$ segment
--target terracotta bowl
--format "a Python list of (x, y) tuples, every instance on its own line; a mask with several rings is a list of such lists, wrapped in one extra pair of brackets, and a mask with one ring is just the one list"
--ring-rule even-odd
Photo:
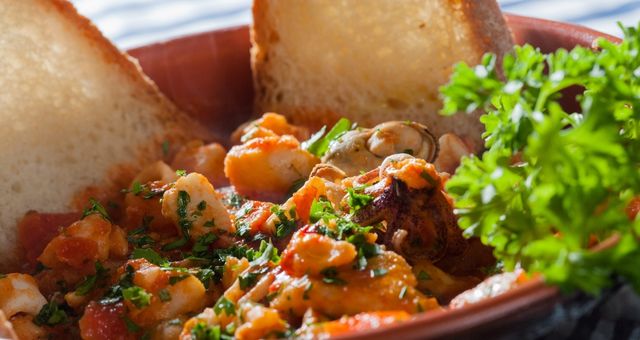
[[(197, 34), (134, 49), (128, 52), (138, 59), (143, 69), (176, 104), (204, 124), (221, 140), (226, 140), (235, 127), (249, 119), (252, 113), (253, 92), (249, 53), (250, 43), (248, 27), (244, 26)], [(517, 326), (545, 316), (563, 299), (557, 288), (546, 286), (540, 279), (535, 279), (502, 295), (456, 310), (444, 310), (422, 314), (409, 321), (395, 325), (352, 335), (352, 338), (370, 339), (394, 337), (399, 339), (418, 338), (457, 338), (466, 336), (497, 335)], [(506, 18), (518, 44), (529, 43), (548, 53), (561, 47), (569, 49), (577, 45), (591, 46), (595, 39), (602, 37), (619, 42), (619, 38), (574, 25), (507, 14)]]

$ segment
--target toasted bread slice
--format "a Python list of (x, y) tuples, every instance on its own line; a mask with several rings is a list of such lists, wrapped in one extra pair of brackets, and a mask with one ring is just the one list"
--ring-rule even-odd
[(481, 127), (476, 115), (457, 115), (453, 118), (444, 118), (437, 113), (441, 106), (438, 88), (446, 83), (455, 63), (461, 61), (476, 65), (484, 53), (490, 51), (501, 55), (512, 48), (512, 35), (495, 0), (339, 0), (255, 0), (253, 5), (252, 60), (256, 93), (255, 108), (257, 113), (274, 111), (285, 115), (295, 122), (315, 126), (330, 123), (342, 115), (364, 126), (372, 126), (383, 121), (408, 119), (424, 123), (437, 135), (453, 131), (477, 151), (482, 150)]
[(160, 93), (151, 81), (144, 76), (136, 62), (118, 50), (85, 18), (79, 15), (69, 2), (62, 0), (0, 1), (0, 129), (0, 236), (1, 271), (14, 267), (18, 260), (16, 227), (18, 219), (31, 209), (46, 212), (64, 212), (79, 209), (86, 201), (74, 203), (87, 188), (106, 188), (119, 184), (128, 185), (127, 178), (144, 163), (163, 157), (161, 144), (165, 141), (177, 142), (190, 138), (194, 130), (188, 118)]

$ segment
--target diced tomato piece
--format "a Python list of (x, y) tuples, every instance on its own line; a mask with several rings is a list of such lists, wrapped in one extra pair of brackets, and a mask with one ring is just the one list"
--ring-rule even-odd
[(33, 211), (26, 214), (20, 222), (18, 226), (18, 242), (25, 252), (25, 258), (30, 266), (35, 266), (38, 257), (42, 252), (48, 243), (58, 234), (61, 227), (65, 227), (80, 219), (81, 214), (77, 213), (40, 213)]
[(136, 338), (136, 333), (130, 333), (124, 320), (125, 314), (125, 306), (121, 303), (104, 305), (94, 302), (90, 302), (86, 308), (83, 317), (79, 320), (79, 325), (82, 339), (89, 340), (103, 340), (118, 339), (127, 340)]
[(302, 190), (297, 192), (293, 194), (292, 198), (296, 208), (296, 212), (301, 220), (305, 222), (309, 221), (311, 205), (318, 195), (318, 189), (313, 186), (307, 186), (306, 190)]

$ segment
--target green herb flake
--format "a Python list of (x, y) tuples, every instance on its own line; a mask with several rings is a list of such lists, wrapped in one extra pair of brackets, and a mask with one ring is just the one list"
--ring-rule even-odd
[(90, 206), (84, 209), (81, 218), (83, 219), (90, 215), (97, 214), (101, 216), (104, 219), (110, 222), (111, 222), (111, 220), (105, 208), (94, 198), (90, 198), (89, 201)]
[(141, 258), (145, 259), (151, 263), (160, 266), (165, 266), (169, 264), (169, 261), (165, 258), (152, 249), (148, 248), (137, 248), (132, 251), (131, 258), (134, 259), (141, 259)]
[(322, 281), (325, 283), (335, 285), (346, 285), (347, 282), (342, 279), (338, 277), (338, 273), (336, 268), (334, 267), (329, 267), (321, 271), (321, 273), (323, 277)]
[(223, 296), (216, 303), (214, 307), (214, 311), (216, 315), (220, 315), (224, 310), (224, 312), (227, 316), (231, 316), (236, 315), (235, 304)]
[(219, 325), (208, 325), (204, 322), (199, 322), (191, 329), (190, 336), (191, 334), (191, 339), (196, 340), (221, 340), (221, 329)]
[(430, 280), (431, 278), (429, 274), (426, 271), (422, 270), (421, 269), (417, 276), (418, 280), (423, 281)]
[(166, 289), (163, 289), (158, 292), (158, 296), (159, 298), (162, 302), (166, 302), (171, 300), (171, 296), (170, 292)]
[(242, 274), (238, 277), (240, 289), (245, 290), (245, 291), (249, 288), (253, 287), (257, 282), (258, 278), (258, 274), (249, 272), (247, 273)]
[(132, 286), (122, 290), (122, 295), (124, 299), (129, 301), (134, 304), (138, 308), (144, 308), (150, 304), (151, 296), (146, 290), (141, 287), (137, 286)]
[(60, 307), (55, 301), (51, 301), (44, 305), (39, 312), (34, 318), (33, 321), (36, 325), (43, 326), (55, 326), (67, 322), (68, 317), (64, 310), (60, 309)]
[(142, 331), (142, 327), (141, 327), (128, 317), (126, 316), (122, 316), (122, 318), (124, 322), (128, 332), (132, 333), (136, 333)]
[(341, 118), (324, 136), (325, 127), (324, 127), (316, 133), (309, 139), (302, 143), (302, 148), (315, 155), (321, 158), (328, 150), (331, 142), (338, 139), (341, 136), (348, 131), (352, 129), (352, 124), (347, 118)]
[(279, 220), (275, 223), (276, 229), (276, 234), (275, 232), (277, 238), (283, 238), (288, 236), (297, 228), (296, 217), (296, 213), (295, 206), (290, 209), (287, 214), (279, 205), (274, 205), (271, 207), (271, 211)]
[(75, 295), (82, 296), (86, 295), (93, 290), (96, 284), (99, 280), (103, 280), (109, 277), (108, 276), (109, 270), (103, 267), (100, 262), (95, 262), (95, 268), (96, 274), (88, 276), (76, 287), (75, 291)]
[(346, 193), (348, 193), (347, 202), (350, 208), (351, 213), (355, 212), (367, 206), (373, 201), (373, 197), (367, 194), (359, 193), (360, 189), (348, 188)]
[(182, 177), (183, 177), (187, 175), (187, 171), (182, 169), (178, 169), (180, 170), (176, 170), (176, 172), (175, 172), (177, 176)]
[(188, 278), (190, 276), (188, 275), (178, 275), (176, 276), (171, 276), (169, 279), (169, 283), (170, 285), (174, 285), (181, 281), (182, 281)]

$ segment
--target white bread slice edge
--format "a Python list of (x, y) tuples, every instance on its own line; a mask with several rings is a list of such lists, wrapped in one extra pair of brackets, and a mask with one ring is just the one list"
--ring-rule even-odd
[(64, 0), (0, 0), (0, 132), (0, 253), (4, 257), (0, 264), (0, 272), (15, 268), (20, 258), (17, 242), (17, 222), (27, 211), (54, 212), (77, 211), (85, 202), (75, 202), (88, 187), (110, 189), (127, 183), (127, 179), (144, 164), (163, 157), (161, 145), (166, 139), (172, 145), (190, 138), (198, 131), (190, 120), (171, 103), (142, 72), (138, 64), (111, 44), (88, 20), (80, 15), (70, 3)]
[(457, 115), (451, 118), (442, 117), (437, 113), (441, 106), (438, 88), (447, 82), (453, 65), (461, 60), (473, 65), (478, 63), (484, 53), (490, 51), (502, 55), (511, 49), (513, 44), (511, 33), (495, 0), (306, 0), (254, 0), (253, 10), (254, 20), (252, 31), (252, 63), (256, 96), (255, 113), (276, 112), (286, 115), (295, 122), (315, 127), (333, 123), (338, 117), (346, 117), (367, 127), (389, 120), (415, 120), (428, 126), (438, 136), (450, 131), (459, 134), (476, 152), (483, 148), (481, 136), (482, 126), (478, 121), (478, 115)]

